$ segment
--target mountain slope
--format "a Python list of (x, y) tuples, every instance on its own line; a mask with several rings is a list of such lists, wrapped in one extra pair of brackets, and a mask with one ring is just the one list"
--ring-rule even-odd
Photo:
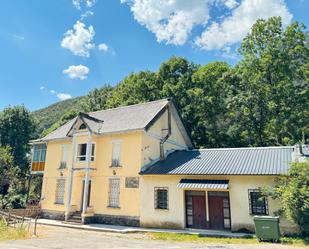
[(80, 96), (82, 97), (78, 97), (58, 102), (49, 106), (45, 108), (40, 109), (32, 113), (38, 124), (37, 131), (38, 136), (46, 129), (50, 127), (60, 119), (63, 115), (64, 114), (72, 110), (81, 110), (82, 105), (84, 97), (86, 96)]

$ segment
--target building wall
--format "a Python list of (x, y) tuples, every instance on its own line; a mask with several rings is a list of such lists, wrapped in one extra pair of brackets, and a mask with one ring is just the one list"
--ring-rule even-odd
[[(91, 168), (96, 169), (91, 171), (90, 176), (91, 182), (91, 194), (90, 205), (95, 213), (100, 214), (105, 214), (131, 216), (139, 216), (140, 197), (138, 188), (125, 188), (125, 181), (126, 177), (139, 177), (141, 161), (141, 132), (123, 134), (93, 137), (92, 141), (95, 145), (95, 161), (91, 163)], [(47, 146), (46, 164), (44, 173), (42, 193), (43, 200), (41, 204), (43, 210), (65, 211), (65, 205), (55, 204), (55, 197), (56, 183), (57, 179), (62, 177), (66, 179), (66, 184), (65, 188), (67, 192), (69, 170), (68, 169), (71, 163), (72, 157), (71, 140), (65, 141), (49, 142)], [(71, 204), (78, 210), (81, 210), (83, 181), (85, 175), (85, 171), (75, 171), (73, 180)], [(108, 203), (109, 181), (110, 177), (116, 177), (120, 179), (120, 208), (108, 208)], [(119, 168), (111, 167), (112, 153), (112, 145), (113, 141), (121, 141), (121, 153), (120, 157), (121, 167)], [(58, 169), (60, 164), (61, 156), (61, 147), (64, 143), (69, 144), (69, 152), (67, 164), (67, 168), (63, 170)], [(76, 144), (87, 143), (87, 135), (77, 136)], [(74, 168), (82, 168), (86, 166), (86, 162), (74, 162)]]
[[(160, 159), (160, 138), (164, 138), (167, 133), (168, 123), (168, 115), (166, 111), (148, 130), (148, 131), (143, 133), (142, 140), (142, 165), (147, 167), (149, 165)], [(170, 153), (175, 150), (183, 150), (188, 148), (182, 135), (177, 125), (174, 117), (172, 115), (171, 120), (171, 135), (164, 145), (165, 157)]]
[[(248, 189), (257, 189), (264, 186), (272, 186), (274, 178), (269, 176), (186, 176), (146, 176), (141, 177), (141, 206), (142, 204), (140, 220), (141, 226), (148, 227), (177, 228), (182, 228), (186, 227), (185, 202), (184, 193), (185, 189), (176, 188), (181, 178), (198, 179), (222, 179), (229, 180), (229, 189), (231, 220), (232, 230), (237, 231), (243, 229), (254, 231), (253, 216), (249, 212), (249, 206)], [(169, 205), (169, 210), (158, 210), (154, 208), (154, 187), (167, 187), (169, 191), (168, 195)], [(280, 220), (281, 231), (285, 233), (298, 231), (297, 230), (296, 226), (283, 219)], [(268, 197), (269, 215), (274, 215), (274, 212), (278, 210), (279, 206), (278, 202)], [(208, 211), (207, 198), (205, 198), (206, 206), (206, 218), (209, 222)]]
[[(141, 188), (126, 188), (125, 183), (127, 177), (135, 177), (140, 180), (139, 173), (142, 167), (160, 158), (159, 141), (166, 135), (167, 131), (162, 129), (168, 128), (167, 115), (166, 111), (147, 131), (143, 131), (100, 136), (93, 136), (92, 141), (95, 145), (95, 161), (91, 163), (91, 168), (95, 168), (90, 172), (91, 185), (90, 204), (92, 212), (99, 215), (107, 215), (126, 217), (139, 217), (141, 208), (140, 195)], [(58, 178), (66, 178), (65, 193), (65, 197), (67, 196), (69, 170), (72, 160), (72, 138), (65, 140), (48, 142), (47, 147), (46, 163), (43, 181), (42, 195), (43, 199), (41, 203), (42, 209), (46, 211), (52, 211), (65, 212), (65, 205), (55, 204), (55, 199), (56, 183)], [(85, 176), (85, 171), (74, 171), (71, 202), (72, 208), (77, 211), (82, 209), (82, 198), (83, 180)], [(179, 130), (173, 117), (171, 122), (172, 132), (171, 136), (164, 146), (166, 154), (174, 150), (187, 148), (181, 132)], [(115, 177), (120, 178), (120, 208), (114, 208), (108, 207), (109, 187), (109, 179)], [(113, 141), (121, 141), (121, 153), (120, 158), (121, 168), (111, 167)], [(68, 153), (67, 168), (60, 170), (59, 168), (62, 152), (61, 148), (63, 144), (68, 144)], [(80, 133), (76, 137), (76, 145), (87, 142), (88, 135)], [(82, 162), (74, 161), (74, 168), (83, 168), (87, 165), (85, 161)], [(77, 147), (74, 156), (75, 159), (77, 155)], [(66, 197), (64, 201), (66, 204)]]

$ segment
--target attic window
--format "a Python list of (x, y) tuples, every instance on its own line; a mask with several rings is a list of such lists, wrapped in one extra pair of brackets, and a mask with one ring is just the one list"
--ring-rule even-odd
[(83, 123), (79, 126), (79, 130), (82, 130), (87, 129), (87, 126)]

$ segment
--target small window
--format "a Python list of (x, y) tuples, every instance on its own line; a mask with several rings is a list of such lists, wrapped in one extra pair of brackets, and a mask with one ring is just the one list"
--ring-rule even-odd
[(112, 160), (112, 167), (120, 167), (120, 162), (121, 146), (121, 142), (119, 141), (115, 142), (113, 142)]
[(113, 178), (109, 179), (109, 207), (119, 207), (119, 203), (120, 187), (120, 179), (118, 178)]
[(155, 205), (155, 209), (168, 209), (168, 188), (156, 188), (154, 189)]
[[(86, 161), (87, 144), (85, 143), (83, 144), (79, 144), (78, 147), (78, 155), (77, 157), (78, 161)], [(92, 144), (91, 157), (91, 161), (94, 161), (95, 150), (95, 146), (96, 145)]]
[(87, 126), (83, 123), (79, 126), (78, 130), (83, 130), (87, 129)]
[(250, 214), (257, 215), (268, 215), (268, 207), (267, 198), (264, 196), (262, 194), (259, 190), (249, 190), (249, 204)]
[(56, 188), (55, 199), (55, 203), (58, 204), (64, 204), (65, 185), (65, 179), (57, 179)]

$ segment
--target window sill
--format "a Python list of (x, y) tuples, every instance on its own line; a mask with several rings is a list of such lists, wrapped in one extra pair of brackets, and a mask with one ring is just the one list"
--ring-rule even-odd
[(120, 165), (114, 166), (112, 165), (108, 167), (115, 169), (120, 168), (122, 168), (122, 166)]
[(63, 203), (58, 203), (54, 202), (54, 205), (59, 205), (63, 206), (65, 204)]
[(118, 209), (120, 209), (120, 206), (107, 206), (107, 208)]
[(155, 210), (162, 211), (169, 211), (169, 209), (167, 208), (155, 208)]

